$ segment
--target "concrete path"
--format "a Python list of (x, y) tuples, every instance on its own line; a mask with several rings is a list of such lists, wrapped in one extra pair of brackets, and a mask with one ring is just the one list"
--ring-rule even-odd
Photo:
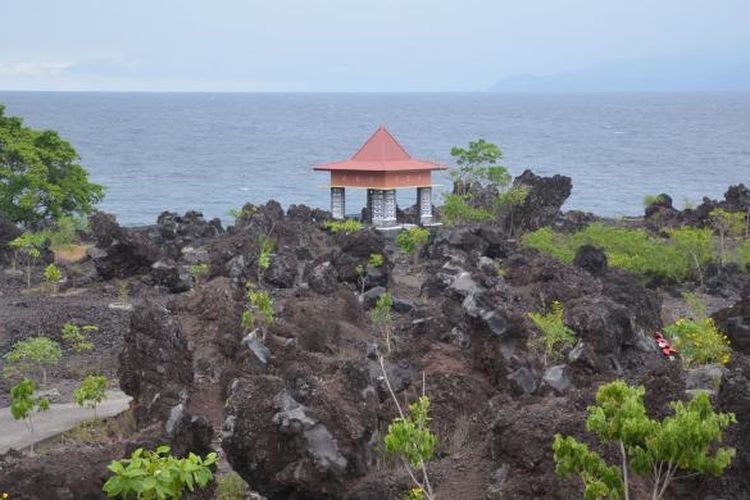
[[(93, 410), (88, 407), (81, 408), (74, 403), (51, 404), (47, 412), (35, 412), (33, 416), (34, 430), (33, 436), (29, 431), (27, 422), (15, 420), (12, 415), (9, 407), (0, 408), (0, 455), (12, 448), (19, 450), (69, 430), (82, 422), (93, 418)], [(115, 416), (128, 409), (129, 403), (132, 398), (118, 390), (107, 392), (108, 398), (97, 406), (97, 417), (102, 418)]]

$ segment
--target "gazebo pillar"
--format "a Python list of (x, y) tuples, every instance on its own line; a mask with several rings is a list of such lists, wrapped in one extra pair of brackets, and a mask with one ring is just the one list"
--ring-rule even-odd
[(419, 212), (419, 224), (430, 224), (433, 222), (432, 205), (432, 199), (431, 195), (432, 191), (430, 186), (417, 188), (417, 205)]
[(331, 187), (331, 210), (333, 219), (345, 219), (345, 188), (341, 187)]
[(395, 189), (384, 190), (372, 189), (370, 199), (371, 199), (372, 221), (373, 225), (377, 227), (388, 227), (396, 225), (397, 221), (396, 212), (396, 193)]

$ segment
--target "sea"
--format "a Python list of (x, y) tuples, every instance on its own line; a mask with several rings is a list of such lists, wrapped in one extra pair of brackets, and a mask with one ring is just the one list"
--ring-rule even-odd
[[(106, 186), (106, 196), (99, 208), (115, 214), (122, 225), (152, 224), (161, 211), (201, 210), (207, 218), (219, 217), (228, 223), (230, 209), (274, 199), (286, 207), (297, 204), (329, 208), (328, 175), (311, 171), (315, 164), (349, 158), (379, 125), (385, 125), (414, 157), (453, 164), (450, 149), (481, 137), (498, 145), (505, 154), (501, 162), (515, 176), (528, 168), (541, 175), (563, 174), (572, 177), (573, 191), (563, 209), (588, 211), (611, 217), (642, 214), (644, 195), (670, 193), (677, 207), (699, 203), (704, 196), (720, 198), (730, 184), (750, 183), (750, 93), (703, 93), (689, 94), (633, 93), (569, 94), (435, 93), (414, 94), (304, 93), (120, 93), (98, 92), (0, 92), (7, 114), (20, 116), (33, 128), (54, 129), (74, 145), (94, 181)], [(364, 194), (356, 189), (347, 191), (347, 212), (357, 212), (364, 203)], [(445, 174), (437, 176), (436, 203), (451, 184)], [(397, 193), (400, 206), (414, 204), (415, 193), (407, 190)]]

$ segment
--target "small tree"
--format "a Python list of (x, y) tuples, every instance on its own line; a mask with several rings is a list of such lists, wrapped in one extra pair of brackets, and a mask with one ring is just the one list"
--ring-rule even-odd
[(720, 262), (722, 266), (725, 264), (726, 246), (726, 242), (727, 238), (741, 237), (745, 229), (745, 214), (741, 212), (732, 212), (719, 208), (710, 211), (709, 215), (712, 225), (719, 235), (720, 251)]
[(249, 309), (242, 312), (241, 325), (244, 330), (249, 331), (254, 330), (258, 325), (263, 326), (270, 326), (274, 321), (274, 317), (273, 300), (268, 292), (264, 291), (250, 289), (247, 294)]
[(34, 233), (30, 231), (26, 231), (9, 243), (9, 246), (15, 250), (16, 257), (15, 261), (18, 257), (22, 257), (26, 267), (26, 274), (27, 288), (31, 289), (31, 270), (36, 261), (41, 255), (41, 250), (45, 242), (44, 236), (40, 233)]
[(730, 464), (735, 454), (735, 449), (717, 446), (722, 440), (724, 429), (736, 421), (733, 414), (715, 413), (706, 392), (700, 392), (686, 406), (681, 400), (671, 404), (675, 414), (660, 421), (648, 417), (643, 401), (644, 387), (629, 387), (624, 381), (618, 380), (599, 387), (596, 398), (597, 405), (588, 407), (587, 430), (594, 433), (603, 443), (617, 443), (621, 457), (620, 473), (615, 475), (616, 469), (607, 465), (601, 457), (571, 437), (555, 436), (553, 447), (557, 473), (563, 477), (578, 473), (585, 486), (584, 498), (591, 499), (604, 497), (629, 499), (629, 477), (631, 472), (651, 479), (652, 500), (660, 500), (673, 480), (700, 474), (721, 475)]
[[(34, 431), (33, 420), (33, 413), (35, 408), (37, 412), (46, 411), (50, 408), (49, 400), (45, 398), (34, 398), (35, 384), (31, 379), (25, 378), (11, 388), (11, 413), (14, 419), (19, 420), (26, 420), (30, 432), (33, 436)], [(30, 447), (30, 451), (33, 455), (34, 449), (34, 445), (33, 441)]]
[(107, 378), (102, 375), (88, 375), (74, 392), (74, 400), (78, 406), (84, 407), (87, 404), (93, 408), (95, 420), (97, 417), (96, 409), (98, 404), (107, 399), (106, 391), (107, 383)]
[(670, 230), (669, 233), (671, 243), (686, 260), (691, 263), (695, 270), (701, 286), (704, 284), (702, 266), (711, 261), (713, 258), (712, 243), (713, 245), (712, 231), (709, 229), (698, 229), (687, 227)]
[(63, 280), (63, 275), (60, 269), (54, 263), (50, 263), (45, 269), (43, 274), (46, 285), (51, 293), (57, 293), (59, 290), (59, 285)]
[(129, 458), (114, 461), (107, 467), (112, 474), (101, 489), (108, 497), (126, 499), (134, 497), (145, 499), (183, 498), (184, 491), (195, 492), (195, 485), (203, 489), (213, 478), (213, 471), (218, 460), (217, 453), (211, 452), (204, 459), (190, 452), (186, 458), (177, 458), (170, 453), (170, 446), (163, 445), (152, 451), (141, 448), (136, 449)]
[(391, 294), (388, 292), (384, 292), (378, 299), (372, 313), (372, 320), (374, 325), (380, 330), (381, 334), (385, 341), (387, 352), (390, 353), (392, 349), (392, 344), (391, 339), (393, 326), (392, 313), (391, 314), (393, 302)]
[(355, 219), (347, 219), (343, 220), (331, 220), (325, 221), (323, 225), (325, 229), (328, 229), (331, 233), (336, 234), (338, 233), (349, 234), (357, 232), (363, 229), (363, 224)]
[[(61, 331), (63, 340), (67, 342), (73, 349), (76, 353), (92, 350), (95, 347), (82, 332), (80, 327), (72, 323), (69, 322), (64, 324)], [(82, 328), (87, 331), (97, 330), (97, 327), (92, 325), (86, 325)]]
[[(405, 497), (414, 500), (422, 499), (433, 500), (434, 496), (427, 472), (426, 465), (434, 456), (438, 440), (437, 436), (432, 433), (429, 427), (430, 419), (428, 415), (430, 400), (425, 394), (424, 375), (423, 379), (422, 396), (408, 407), (408, 413), (404, 412), (389, 381), (382, 356), (379, 356), (379, 362), (386, 386), (399, 414), (397, 418), (388, 426), (388, 431), (384, 439), (385, 451), (399, 460), (415, 486)], [(421, 475), (421, 480), (416, 476)]]
[(543, 350), (543, 362), (546, 367), (548, 359), (555, 360), (561, 356), (561, 350), (572, 347), (575, 343), (575, 335), (573, 331), (564, 324), (564, 309), (562, 305), (559, 301), (553, 301), (550, 308), (550, 312), (545, 314), (533, 313), (528, 313), (527, 315), (539, 330), (542, 334), (529, 342), (531, 348)]
[(259, 241), (259, 250), (258, 263), (257, 276), (259, 285), (262, 281), (262, 275), (270, 266), (272, 253), (275, 245), (273, 240), (267, 236), (262, 236)]
[(41, 370), (42, 374), (42, 384), (46, 386), (47, 380), (47, 370), (57, 365), (62, 357), (62, 352), (58, 343), (47, 337), (34, 337), (15, 343), (13, 349), (5, 355), (8, 366), (6, 366), (6, 376), (15, 372), (26, 374), (35, 369)]

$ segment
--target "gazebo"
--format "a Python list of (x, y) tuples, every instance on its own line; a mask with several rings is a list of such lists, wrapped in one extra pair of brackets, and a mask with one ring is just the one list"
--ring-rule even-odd
[(335, 219), (343, 219), (345, 215), (345, 188), (362, 188), (367, 190), (367, 207), (372, 217), (372, 224), (377, 227), (389, 227), (397, 225), (396, 208), (396, 189), (416, 188), (420, 224), (432, 224), (432, 178), (431, 174), (433, 170), (446, 170), (447, 166), (430, 161), (413, 159), (384, 126), (380, 126), (357, 152), (350, 159), (314, 166), (315, 171), (330, 171), (331, 211)]

